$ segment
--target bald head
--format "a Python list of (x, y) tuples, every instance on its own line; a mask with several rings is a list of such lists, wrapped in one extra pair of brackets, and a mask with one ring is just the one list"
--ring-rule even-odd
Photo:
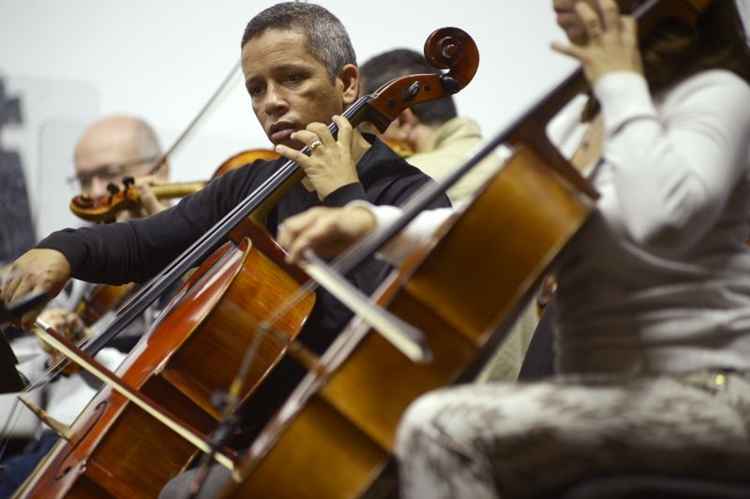
[[(142, 119), (129, 116), (113, 116), (99, 120), (87, 128), (75, 148), (74, 159), (76, 174), (82, 181), (81, 189), (85, 195), (98, 196), (106, 193), (106, 186), (110, 181), (118, 182), (124, 176), (140, 177), (147, 174), (155, 162), (154, 158), (160, 155), (161, 149), (154, 130)], [(166, 178), (168, 168), (165, 164), (157, 174)], [(131, 165), (119, 167), (125, 163)]]

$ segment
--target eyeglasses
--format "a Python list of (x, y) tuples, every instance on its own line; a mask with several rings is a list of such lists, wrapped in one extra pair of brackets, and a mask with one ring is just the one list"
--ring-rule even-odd
[(82, 189), (89, 189), (95, 177), (107, 182), (116, 182), (130, 173), (126, 169), (142, 164), (152, 163), (158, 160), (161, 156), (159, 154), (141, 158), (137, 158), (117, 163), (112, 163), (99, 165), (83, 173), (80, 173), (66, 178), (66, 182), (71, 185), (78, 183)]

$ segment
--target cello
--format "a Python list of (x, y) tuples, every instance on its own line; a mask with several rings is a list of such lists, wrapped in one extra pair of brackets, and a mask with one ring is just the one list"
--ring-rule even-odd
[[(167, 307), (160, 323), (145, 336), (117, 372), (125, 391), (133, 392), (150, 407), (154, 401), (169, 418), (203, 437), (215, 428), (219, 414), (210, 397), (215, 390), (226, 386), (237, 368), (242, 350), (257, 337), (256, 329), (263, 317), (280, 306), (306, 277), (299, 270), (283, 263), (283, 252), (258, 224), (287, 187), (304, 175), (295, 162), (287, 161), (255, 192), (251, 194), (150, 283), (143, 286), (121, 309), (109, 329), (85, 348), (87, 354), (93, 354), (121, 330), (151, 301), (197, 263), (203, 262)], [(154, 497), (168, 479), (186, 467), (198, 449), (179, 434), (166, 431), (163, 423), (152, 418), (142, 407), (107, 387), (99, 393), (73, 427), (68, 440), (60, 442), (19, 491), (18, 497)], [(475, 74), (478, 57), (472, 41), (457, 29), (445, 29), (431, 35), (429, 58), (450, 71), (444, 75), (414, 75), (395, 80), (371, 96), (361, 97), (343, 113), (354, 125), (367, 120), (382, 130), (408, 105), (441, 97), (462, 89)], [(304, 348), (293, 342), (313, 304), (314, 296), (309, 294), (276, 324), (276, 335), (269, 335), (259, 343), (259, 362), (255, 362), (243, 398), (255, 388), (284, 353), (304, 359)], [(215, 250), (216, 246), (228, 237), (232, 240)]]
[[(270, 497), (289, 499), (383, 497), (394, 491), (392, 455), (398, 421), (409, 404), (424, 392), (446, 385), (471, 381), (503, 338), (514, 318), (567, 243), (581, 230), (593, 209), (598, 194), (588, 182), (562, 158), (546, 136), (544, 125), (586, 86), (582, 73), (576, 71), (437, 187), (429, 187), (413, 199), (397, 222), (365, 238), (355, 249), (344, 255), (335, 267), (343, 273), (384, 244), (425, 208), (434, 195), (450, 186), (500, 144), (510, 144), (514, 151), (502, 169), (488, 181), (469, 207), (444, 225), (428, 244), (406, 260), (374, 296), (377, 303), (426, 332), (435, 361), (427, 366), (411, 363), (356, 318), (322, 357), (318, 369), (311, 372), (245, 455), (239, 471), (242, 483), (228, 481), (221, 498)], [(664, 19), (696, 22), (705, 7), (686, 2), (650, 2), (637, 12), (641, 26), (654, 26)], [(476, 263), (482, 262), (482, 272), (476, 272)], [(487, 254), (492, 256), (494, 265), (487, 264)], [(295, 476), (295, 480), (283, 480), (284, 476)], [(493, 226), (503, 230), (488, 231)]]

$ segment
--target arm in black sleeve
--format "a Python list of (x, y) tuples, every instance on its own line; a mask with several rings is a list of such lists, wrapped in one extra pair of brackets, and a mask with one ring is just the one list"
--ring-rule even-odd
[(73, 277), (86, 281), (116, 284), (128, 282), (142, 282), (155, 275), (216, 223), (242, 199), (247, 193), (251, 192), (269, 162), (260, 162), (231, 172), (214, 180), (204, 190), (183, 199), (176, 206), (148, 218), (126, 222), (75, 229), (66, 229), (54, 233), (39, 243), (37, 247), (57, 250), (65, 255), (71, 266)]

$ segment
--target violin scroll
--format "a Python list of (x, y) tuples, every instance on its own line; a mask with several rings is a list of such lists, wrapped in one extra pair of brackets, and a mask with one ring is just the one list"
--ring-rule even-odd
[(132, 185), (126, 185), (124, 190), (119, 190), (115, 184), (109, 184), (115, 188), (113, 189), (108, 188), (111, 194), (94, 198), (81, 194), (72, 198), (69, 207), (72, 213), (81, 219), (97, 223), (109, 223), (113, 222), (120, 211), (137, 208), (140, 204), (140, 194), (137, 188)]

